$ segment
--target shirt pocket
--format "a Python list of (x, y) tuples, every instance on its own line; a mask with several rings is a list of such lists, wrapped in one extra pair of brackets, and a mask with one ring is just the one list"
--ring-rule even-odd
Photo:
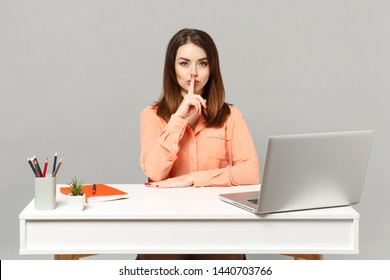
[(207, 145), (208, 157), (210, 158), (222, 160), (226, 160), (228, 155), (227, 154), (227, 148), (229, 139), (228, 138), (226, 134), (226, 131), (224, 127), (220, 128), (210, 128), (205, 130), (205, 134), (207, 138)]

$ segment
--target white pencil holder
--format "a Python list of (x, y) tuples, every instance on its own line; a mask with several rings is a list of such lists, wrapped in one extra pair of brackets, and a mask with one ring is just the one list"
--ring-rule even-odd
[(35, 180), (35, 209), (38, 210), (52, 210), (56, 208), (56, 177), (51, 177), (53, 176), (49, 175), (45, 177), (36, 177)]

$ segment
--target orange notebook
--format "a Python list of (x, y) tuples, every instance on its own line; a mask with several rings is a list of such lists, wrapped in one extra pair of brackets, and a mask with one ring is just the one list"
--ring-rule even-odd
[[(88, 203), (101, 202), (121, 199), (128, 198), (128, 193), (107, 185), (101, 184), (96, 184), (96, 191), (94, 195), (92, 192), (93, 185), (85, 185), (83, 189), (83, 191), (86, 195), (87, 204)], [(70, 189), (72, 188), (70, 187), (61, 187), (60, 190), (62, 194), (68, 195), (71, 193)]]

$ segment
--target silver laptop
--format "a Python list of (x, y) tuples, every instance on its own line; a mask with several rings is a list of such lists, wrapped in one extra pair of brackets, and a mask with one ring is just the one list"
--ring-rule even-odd
[(351, 131), (347, 132), (340, 132), (273, 136), (269, 137), (260, 191), (252, 192), (223, 194), (219, 196), (221, 200), (255, 213), (261, 214), (341, 206), (357, 204), (360, 199), (372, 141), (373, 131)]

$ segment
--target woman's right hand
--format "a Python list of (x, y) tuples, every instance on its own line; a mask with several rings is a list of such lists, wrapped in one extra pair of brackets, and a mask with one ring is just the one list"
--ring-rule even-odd
[(200, 96), (201, 95), (194, 94), (194, 90), (195, 78), (196, 77), (192, 76), (190, 85), (187, 96), (185, 95), (183, 100), (176, 112), (175, 115), (181, 118), (185, 119), (194, 114), (195, 113), (201, 115), (202, 107), (202, 106), (206, 108), (207, 108), (206, 102), (207, 101)]

